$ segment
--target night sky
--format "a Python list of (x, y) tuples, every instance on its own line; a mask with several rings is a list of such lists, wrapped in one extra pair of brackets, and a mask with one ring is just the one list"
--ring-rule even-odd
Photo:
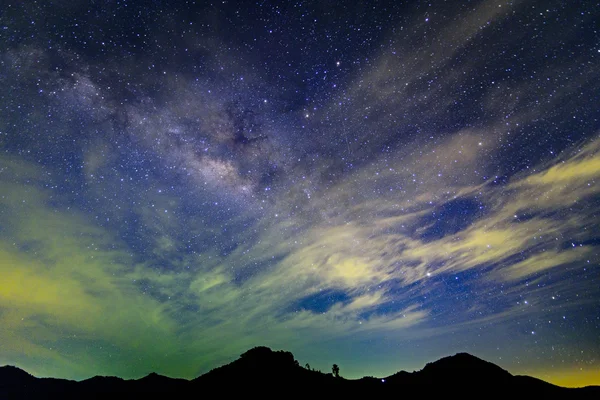
[(43, 1), (1, 0), (0, 15), (0, 365), (13, 364), (35, 375), (82, 379), (98, 374), (137, 378), (152, 372), (189, 379), (236, 358), (257, 344), (292, 351), (300, 362), (328, 372), (336, 362), (343, 377), (382, 376), (404, 369), (413, 371), (440, 357), (464, 351), (497, 364), (515, 374), (529, 374), (564, 386), (600, 384), (600, 3), (593, 1), (214, 1)]

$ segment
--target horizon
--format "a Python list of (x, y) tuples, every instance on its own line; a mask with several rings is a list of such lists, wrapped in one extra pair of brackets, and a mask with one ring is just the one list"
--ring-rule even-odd
[(242, 352), (259, 345), (292, 352), (298, 361), (326, 371), (336, 362), (343, 377), (387, 376), (400, 370), (414, 371), (446, 355), (467, 352), (516, 374), (525, 374), (566, 387), (600, 385), (600, 256), (600, 144), (598, 4), (533, 0), (499, 1), (479, 0), (463, 4), (411, 1), (321, 2), (317, 0), (255, 3), (119, 0), (101, 4), (73, 1), (40, 4), (27, 0), (6, 3), (0, 20), (0, 176), (0, 364), (11, 364), (36, 375), (81, 379), (96, 375), (138, 377), (150, 374), (192, 378), (236, 359)]
[[(433, 360), (427, 363), (421, 368), (410, 371), (404, 369), (381, 375), (366, 374), (354, 377), (348, 377), (344, 376), (340, 373), (340, 378), (348, 380), (358, 380), (369, 377), (377, 379), (387, 378), (399, 372), (406, 372), (413, 373), (418, 372), (425, 368), (428, 364), (433, 363), (445, 358), (451, 358), (463, 354), (470, 356), (485, 362), (490, 362), (466, 352), (462, 352), (441, 357), (437, 360)], [(75, 379), (75, 381), (80, 382), (96, 377), (113, 377), (126, 380), (138, 380), (148, 376), (155, 375), (163, 376), (174, 379), (182, 379), (191, 381), (211, 371), (207, 371), (195, 377), (187, 378), (165, 375), (151, 371), (150, 373), (135, 377), (125, 378), (118, 376), (96, 375), (81, 379)], [(580, 385), (568, 379), (568, 373), (566, 377), (561, 375), (560, 382), (568, 382), (571, 386), (554, 383), (556, 385), (569, 388), (594, 387), (600, 387), (600, 385)], [(65, 379), (69, 380), (69, 378), (61, 378), (54, 376), (38, 376), (13, 365), (1, 365), (0, 368), (7, 367), (17, 368), (36, 378), (50, 378)], [(322, 370), (311, 365), (309, 370), (328, 375), (332, 375), (332, 371)], [(306, 370), (311, 363), (302, 364), (294, 357), (294, 360), (298, 362), (297, 366)], [(271, 349), (265, 346), (257, 346), (268, 348), (271, 352), (287, 351), (282, 349)], [(518, 374), (507, 371), (514, 376), (532, 376), (525, 374)], [(231, 363), (241, 358), (239, 357), (231, 361)], [(229, 364), (228, 363), (215, 367), (216, 368)], [(491, 363), (500, 367), (498, 364)], [(553, 383), (547, 380), (547, 382)]]

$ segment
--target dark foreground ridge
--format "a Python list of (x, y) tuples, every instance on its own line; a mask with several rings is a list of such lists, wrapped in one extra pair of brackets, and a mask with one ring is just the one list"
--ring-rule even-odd
[(272, 350), (266, 347), (256, 347), (246, 352), (233, 362), (215, 369), (193, 380), (175, 379), (152, 373), (138, 380), (126, 380), (116, 377), (95, 377), (81, 381), (46, 378), (37, 378), (18, 368), (11, 366), (0, 367), (0, 398), (79, 398), (102, 397), (113, 394), (168, 394), (170, 398), (205, 395), (210, 392), (225, 396), (238, 394), (257, 395), (265, 397), (285, 397), (303, 395), (321, 398), (333, 394), (355, 397), (362, 394), (371, 396), (400, 396), (411, 394), (475, 395), (480, 396), (507, 394), (524, 395), (522, 394), (561, 396), (565, 398), (600, 398), (600, 386), (573, 389), (559, 387), (529, 376), (515, 376), (496, 365), (466, 353), (461, 353), (427, 364), (422, 370), (413, 372), (401, 371), (390, 376), (381, 378), (367, 377), (356, 380), (350, 380), (300, 366), (290, 352)]

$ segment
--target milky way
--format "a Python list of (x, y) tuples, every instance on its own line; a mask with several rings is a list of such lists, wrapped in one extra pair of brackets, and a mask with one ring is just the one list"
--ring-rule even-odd
[(189, 379), (231, 360), (254, 345), (292, 351), (298, 359), (326, 371), (335, 361), (343, 376), (386, 375), (401, 369), (413, 370), (438, 357), (465, 350), (517, 373), (526, 373), (563, 385), (600, 384), (600, 274), (599, 270), (600, 86), (599, 4), (594, 2), (525, 1), (415, 2), (175, 2), (123, 1), (7, 1), (0, 15), (0, 364), (15, 364), (37, 375), (81, 379), (98, 374), (140, 377), (151, 371)]

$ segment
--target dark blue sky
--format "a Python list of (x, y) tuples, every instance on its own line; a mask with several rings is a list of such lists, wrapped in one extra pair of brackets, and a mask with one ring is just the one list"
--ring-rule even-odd
[(344, 376), (383, 375), (402, 369), (418, 369), (434, 358), (465, 350), (509, 369), (565, 385), (600, 384), (598, 236), (600, 45), (597, 24), (600, 7), (596, 2), (521, 1), (346, 2), (320, 1), (277, 2), (109, 1), (7, 2), (0, 13), (0, 209), (0, 364), (17, 364), (36, 374), (80, 379), (98, 374), (138, 377), (151, 371), (190, 378), (231, 360), (252, 346), (265, 345), (292, 351), (300, 361), (325, 370), (335, 361)]

